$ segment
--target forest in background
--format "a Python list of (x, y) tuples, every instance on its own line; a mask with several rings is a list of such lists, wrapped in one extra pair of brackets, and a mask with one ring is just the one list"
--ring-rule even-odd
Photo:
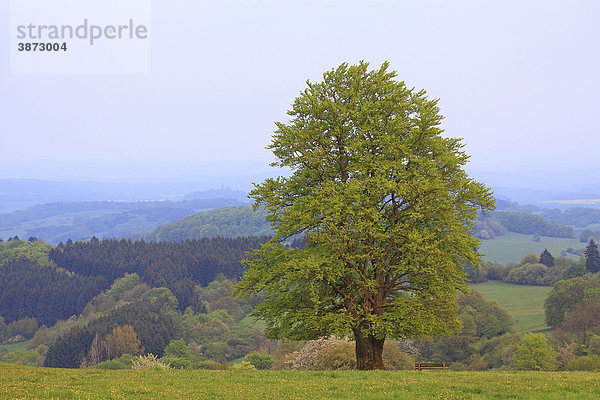
[[(232, 297), (231, 288), (243, 272), (242, 260), (247, 250), (257, 247), (268, 238), (219, 238), (173, 242), (152, 242), (124, 240), (97, 240), (68, 242), (55, 247), (40, 241), (11, 240), (0, 244), (0, 338), (8, 345), (0, 346), (1, 361), (23, 364), (75, 368), (131, 368), (136, 359), (151, 352), (156, 358), (154, 362), (173, 368), (196, 369), (224, 369), (233, 364), (261, 369), (355, 369), (354, 344), (346, 338), (325, 338), (309, 342), (275, 341), (266, 339), (261, 325), (248, 316), (261, 298), (249, 302)], [(587, 270), (585, 256), (578, 261), (543, 254), (526, 256), (519, 264), (503, 265), (485, 263), (482, 269), (467, 268), (470, 279), (475, 282), (497, 279), (515, 283), (554, 286), (545, 302), (546, 322), (552, 330), (542, 344), (534, 333), (515, 333), (513, 319), (498, 303), (487, 300), (475, 291), (459, 297), (459, 317), (463, 325), (461, 331), (454, 335), (428, 339), (391, 341), (386, 346), (386, 365), (392, 369), (411, 369), (415, 360), (451, 362), (454, 370), (471, 370), (524, 368), (518, 352), (524, 346), (542, 346), (549, 355), (543, 368), (564, 370), (598, 368), (600, 364), (600, 308), (596, 305), (600, 283), (595, 273)]]

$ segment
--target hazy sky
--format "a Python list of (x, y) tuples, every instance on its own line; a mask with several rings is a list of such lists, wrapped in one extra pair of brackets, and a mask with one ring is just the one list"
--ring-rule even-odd
[[(600, 1), (587, 1), (346, 1), (290, 1), (156, 0), (152, 2), (151, 49), (151, 73), (147, 75), (18, 75), (9, 73), (8, 28), (0, 23), (0, 177), (19, 177), (30, 165), (59, 168), (66, 163), (73, 172), (88, 165), (122, 165), (126, 161), (138, 161), (150, 166), (144, 172), (150, 176), (159, 165), (172, 167), (217, 160), (265, 162), (271, 157), (264, 147), (268, 144), (276, 121), (287, 121), (286, 111), (307, 80), (319, 80), (323, 72), (344, 62), (355, 63), (363, 58), (377, 68), (385, 59), (408, 86), (425, 89), (432, 98), (439, 98), (447, 136), (463, 137), (473, 170), (502, 170), (600, 167)], [(0, 21), (8, 20), (8, 0), (1, 0)]]

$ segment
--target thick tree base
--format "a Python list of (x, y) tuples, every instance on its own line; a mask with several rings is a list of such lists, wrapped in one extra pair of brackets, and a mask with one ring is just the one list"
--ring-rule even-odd
[(355, 333), (357, 368), (360, 370), (386, 370), (382, 356), (385, 339), (378, 339), (372, 336), (363, 336)]

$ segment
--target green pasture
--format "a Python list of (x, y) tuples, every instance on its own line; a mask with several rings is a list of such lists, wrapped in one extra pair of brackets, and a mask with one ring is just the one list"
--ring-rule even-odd
[(29, 343), (29, 341), (22, 341), (24, 342), (5, 344), (0, 344), (0, 351), (5, 350), (8, 352), (12, 352), (17, 350), (26, 349), (26, 348)]
[[(574, 238), (570, 239), (549, 237), (541, 237), (540, 242), (533, 242), (532, 235), (509, 232), (506, 235), (498, 236), (494, 239), (488, 240), (481, 240), (480, 253), (484, 254), (484, 259), (487, 261), (497, 262), (503, 264), (520, 262), (526, 254), (533, 253), (539, 255), (546, 248), (554, 257), (561, 256), (561, 251), (565, 250), (569, 247), (576, 249), (584, 248), (585, 244)], [(571, 259), (578, 260), (578, 257), (571, 254), (566, 254)]]
[(545, 317), (543, 305), (546, 298), (552, 287), (548, 286), (539, 286), (521, 285), (506, 283), (499, 281), (491, 281), (483, 283), (469, 285), (470, 288), (479, 292), (485, 296), (488, 300), (496, 300), (512, 316), (515, 321), (515, 331), (523, 333), (530, 332), (539, 332), (548, 329), (545, 321)]
[(503, 371), (467, 372), (435, 371), (326, 371), (322, 372), (302, 371), (188, 371), (176, 370), (158, 371), (50, 369), (0, 364), (0, 398), (5, 399), (237, 399), (359, 399), (363, 400), (378, 399), (523, 399), (597, 399), (600, 392), (600, 382), (598, 373), (570, 372), (525, 372)]

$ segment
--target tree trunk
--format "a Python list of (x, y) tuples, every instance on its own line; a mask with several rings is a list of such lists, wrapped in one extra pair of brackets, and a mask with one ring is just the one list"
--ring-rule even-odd
[(385, 368), (382, 357), (383, 351), (383, 347), (385, 339), (378, 339), (373, 336), (366, 336), (354, 330), (354, 334), (356, 343), (356, 350), (357, 368), (360, 370), (384, 370)]

